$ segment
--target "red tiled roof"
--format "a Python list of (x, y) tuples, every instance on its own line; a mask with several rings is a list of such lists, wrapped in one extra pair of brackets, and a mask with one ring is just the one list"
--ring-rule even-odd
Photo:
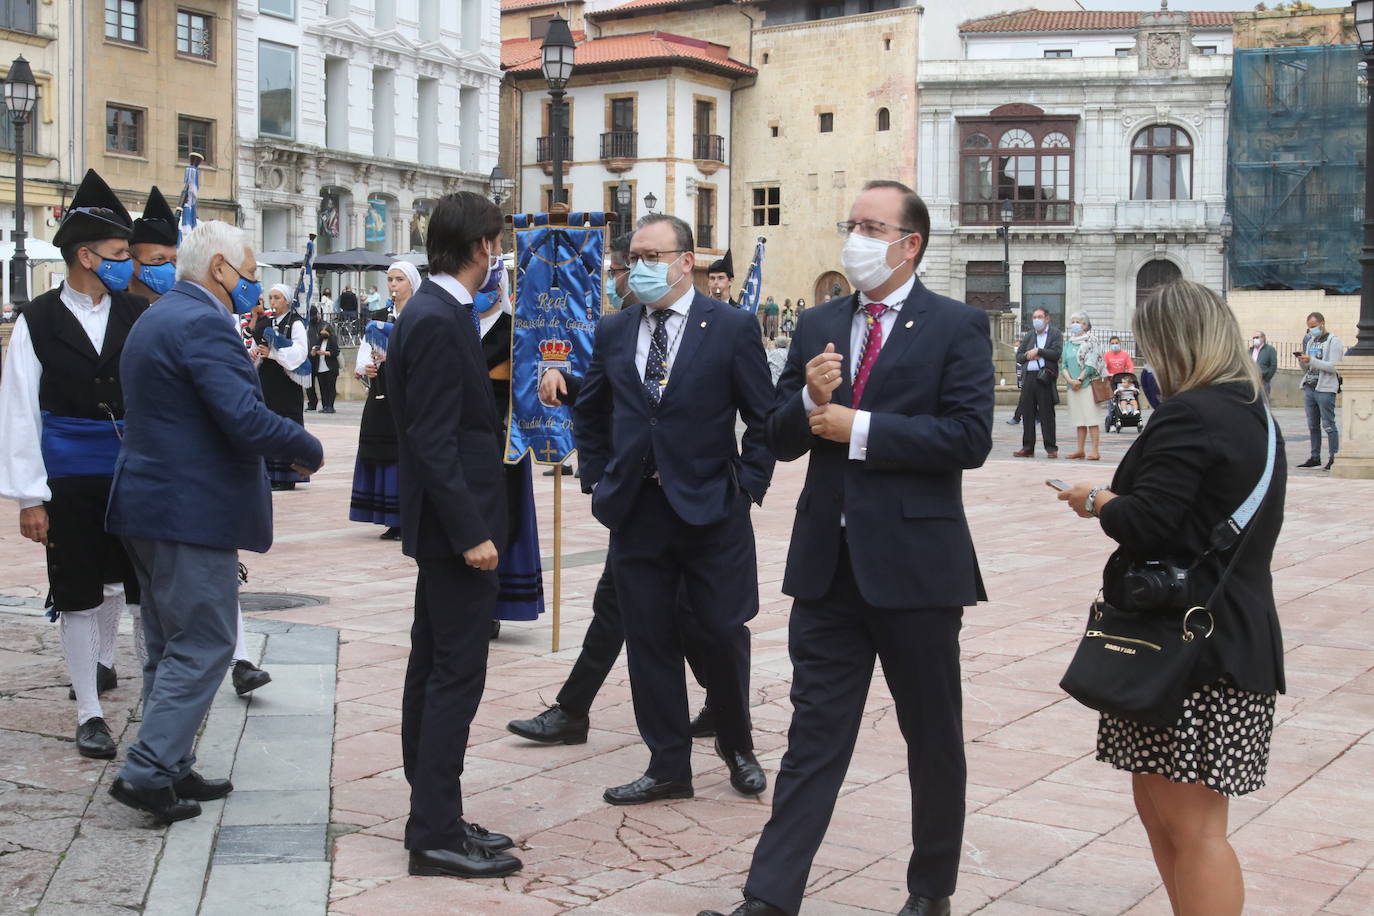
[[(576, 68), (615, 69), (615, 65), (655, 62), (678, 63), (701, 66), (732, 74), (755, 74), (756, 69), (729, 57), (729, 47), (669, 33), (655, 31), (613, 36), (583, 41), (584, 32), (573, 33), (577, 43)], [(540, 41), (515, 39), (502, 42), (502, 68), (517, 74), (540, 70)]]
[[(959, 30), (964, 33), (1100, 31), (1133, 30), (1138, 26), (1142, 12), (1085, 10), (1073, 11), (1041, 11), (1034, 8), (969, 20), (961, 24)], [(1191, 24), (1196, 27), (1228, 27), (1232, 25), (1234, 13), (1221, 11), (1189, 11)]]
[(524, 9), (547, 5), (564, 5), (569, 2), (580, 2), (580, 0), (501, 0), (500, 7), (502, 11), (507, 11)]
[(590, 11), (586, 14), (588, 19), (607, 18), (621, 18), (621, 14), (635, 14), (651, 11), (665, 11), (680, 7), (699, 4), (702, 0), (628, 0), (630, 1), (614, 7), (594, 11)]

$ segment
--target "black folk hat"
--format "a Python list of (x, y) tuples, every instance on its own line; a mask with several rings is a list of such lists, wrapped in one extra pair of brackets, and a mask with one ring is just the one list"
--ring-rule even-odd
[(733, 280), (735, 275), (733, 268), (732, 252), (727, 252), (724, 257), (711, 263), (708, 269), (708, 274), (723, 273)]
[(77, 190), (51, 243), (60, 248), (73, 243), (111, 239), (130, 239), (133, 229), (132, 220), (127, 210), (103, 179), (93, 170), (88, 170)]
[(176, 247), (179, 239), (179, 226), (176, 216), (158, 188), (154, 186), (151, 190), (141, 217), (133, 221), (131, 244), (148, 243)]

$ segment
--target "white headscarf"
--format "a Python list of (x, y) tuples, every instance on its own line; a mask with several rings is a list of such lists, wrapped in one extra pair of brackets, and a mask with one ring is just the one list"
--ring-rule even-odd
[[(269, 289), (269, 293), (273, 291), (280, 293), (286, 301), (288, 309), (294, 309), (296, 305), (295, 300), (295, 291), (292, 287), (280, 283), (274, 285)], [(267, 302), (267, 306), (271, 308), (270, 296)]]
[(416, 294), (421, 283), (420, 275), (417, 267), (411, 262), (404, 260), (400, 260), (390, 265), (388, 269), (388, 274), (394, 270), (398, 270), (402, 272), (410, 284), (412, 297)]

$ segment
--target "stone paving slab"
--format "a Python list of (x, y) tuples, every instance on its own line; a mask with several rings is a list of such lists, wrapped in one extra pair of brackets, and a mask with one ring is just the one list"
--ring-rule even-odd
[[(232, 771), (240, 790), (223, 806), (223, 829), (265, 827), (291, 837), (294, 824), (316, 824), (328, 805), (328, 861), (214, 866), (201, 912), (242, 912), (245, 893), (264, 901), (262, 912), (287, 912), (297, 890), (328, 895), (330, 913), (687, 914), (735, 901), (771, 800), (735, 796), (708, 742), (696, 743), (696, 799), (629, 809), (604, 806), (601, 788), (640, 774), (647, 759), (635, 729), (623, 659), (596, 700), (588, 743), (570, 747), (535, 746), (506, 733), (505, 721), (534, 714), (558, 692), (586, 628), (607, 540), (571, 477), (562, 481), (566, 562), (562, 577), (562, 652), (550, 653), (551, 614), (531, 623), (507, 623), (491, 648), (486, 695), (474, 723), (464, 779), (469, 816), (515, 837), (527, 868), (511, 878), (483, 883), (409, 877), (401, 840), (409, 792), (399, 769), (399, 701), (406, 660), (415, 568), (375, 527), (345, 523), (359, 408), (345, 403), (336, 416), (307, 420), (324, 441), (330, 464), (307, 486), (274, 496), (279, 536), (271, 554), (251, 558), (253, 590), (297, 592), (329, 598), (323, 605), (256, 616), (251, 629), (271, 630), (267, 657), (275, 679), (248, 708)], [(1169, 912), (1123, 775), (1093, 760), (1095, 719), (1056, 688), (1111, 544), (1092, 525), (1071, 515), (1042, 484), (1046, 477), (1106, 484), (1134, 436), (1105, 435), (1102, 463), (1010, 459), (1022, 431), (1004, 424), (1004, 408), (995, 422), (996, 448), (987, 466), (966, 475), (965, 502), (993, 600), (966, 611), (962, 648), (969, 778), (968, 827), (954, 912), (987, 914), (1126, 913), (1153, 916)], [(1249, 914), (1374, 913), (1374, 787), (1374, 588), (1374, 481), (1331, 481), (1326, 473), (1292, 469), (1285, 529), (1274, 560), (1290, 692), (1279, 701), (1268, 786), (1232, 804), (1231, 833), (1246, 872)], [(886, 685), (875, 676), (858, 747), (829, 834), (815, 860), (805, 913), (893, 913), (902, 904), (910, 839), (904, 751)], [(21, 819), (8, 809), (0, 764), (0, 845), (23, 829), (29, 841), (1, 857), (0, 895), (33, 894), (24, 876), (57, 869), (51, 848), (84, 829), (79, 793), (90, 777), (62, 753), (63, 717), (15, 704), (58, 701), (51, 644), (8, 638), (0, 613), (0, 679), (0, 703), (0, 760), (22, 751), (45, 763), (29, 771), (38, 817)], [(751, 692), (760, 760), (774, 777), (789, 721), (786, 599), (779, 588), (804, 462), (780, 465), (765, 506), (754, 511), (761, 580)], [(11, 561), (0, 573), (0, 599), (32, 614), (44, 575), (41, 553), (0, 531)], [(301, 623), (336, 627), (340, 639), (332, 726), (319, 726), (322, 648), (292, 627)], [(1306, 430), (1300, 411), (1277, 411), (1293, 466), (1306, 458)], [(542, 519), (551, 517), (553, 479), (536, 476), (536, 497)], [(317, 856), (319, 832), (301, 830), (293, 854)], [(208, 864), (216, 847), (188, 836), (184, 847)], [(332, 756), (301, 745), (333, 737)]]

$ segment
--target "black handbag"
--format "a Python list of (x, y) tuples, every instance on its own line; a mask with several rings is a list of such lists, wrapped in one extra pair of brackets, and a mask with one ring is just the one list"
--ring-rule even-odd
[(1037, 373), (1036, 378), (1040, 383), (1048, 385), (1054, 385), (1057, 380), (1057, 372), (1051, 370), (1047, 368), (1041, 368)]
[(1100, 598), (1092, 604), (1086, 629), (1059, 686), (1081, 704), (1098, 711), (1151, 726), (1166, 728), (1178, 723), (1184, 697), (1199, 685), (1193, 679), (1206, 642), (1215, 630), (1214, 608), (1250, 538), (1252, 528), (1248, 525), (1266, 501), (1275, 459), (1276, 442), (1273, 421), (1269, 416), (1269, 462), (1258, 486), (1238, 511), (1219, 526), (1214, 545), (1230, 531), (1235, 551), (1206, 602), (1183, 609), (1122, 609)]

